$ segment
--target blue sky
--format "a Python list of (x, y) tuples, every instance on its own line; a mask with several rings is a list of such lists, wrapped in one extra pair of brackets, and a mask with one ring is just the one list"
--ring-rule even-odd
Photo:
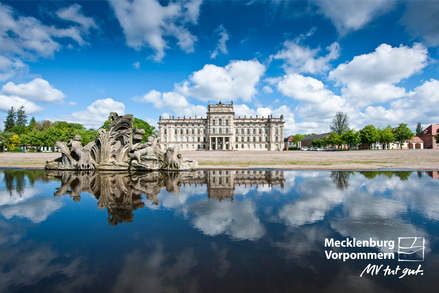
[(349, 114), (350, 126), (358, 130), (368, 124), (383, 127), (406, 122), (413, 131), (419, 121), (425, 127), (432, 123), (439, 123), (438, 105), (439, 101), (439, 1), (346, 0), (332, 1), (201, 1), (110, 0), (103, 1), (0, 1), (0, 120), (4, 122), (8, 108), (24, 106), (29, 118), (59, 120), (82, 123), (87, 127), (98, 128), (113, 110), (121, 114), (130, 113), (155, 125), (160, 116), (206, 116), (207, 102), (234, 102), (236, 116), (285, 116), (285, 136), (297, 133), (326, 132), (336, 112), (341, 111)]

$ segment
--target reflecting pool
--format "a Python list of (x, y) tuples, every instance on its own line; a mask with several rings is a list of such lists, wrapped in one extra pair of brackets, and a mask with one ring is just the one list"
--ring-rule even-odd
[(439, 171), (302, 171), (224, 170), (188, 172), (116, 173), (23, 171), (19, 170), (0, 170), (0, 292), (285, 292), (433, 292), (439, 283)]

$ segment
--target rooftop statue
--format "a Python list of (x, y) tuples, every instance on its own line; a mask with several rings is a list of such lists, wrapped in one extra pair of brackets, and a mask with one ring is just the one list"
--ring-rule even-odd
[(99, 138), (83, 147), (80, 141), (81, 137), (77, 134), (69, 143), (59, 142), (55, 144), (62, 153), (61, 157), (47, 163), (45, 168), (49, 170), (156, 170), (195, 170), (198, 166), (198, 162), (196, 161), (183, 158), (177, 146), (170, 146), (166, 151), (162, 150), (162, 146), (154, 135), (149, 136), (146, 143), (142, 143), (142, 136), (146, 132), (142, 129), (133, 128), (134, 117), (129, 114), (120, 116), (116, 113), (112, 112), (109, 117), (109, 129), (99, 129)]

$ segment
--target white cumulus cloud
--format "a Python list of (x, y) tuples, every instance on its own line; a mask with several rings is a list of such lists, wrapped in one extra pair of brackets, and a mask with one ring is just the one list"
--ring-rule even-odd
[(4, 56), (0, 56), (0, 81), (5, 81), (13, 77), (18, 74), (22, 73), (27, 73), (29, 69), (29, 67), (25, 64), (18, 58), (7, 58)]
[(374, 52), (354, 57), (352, 61), (340, 65), (329, 74), (329, 78), (336, 81), (338, 85), (343, 85), (342, 93), (348, 99), (354, 101), (360, 106), (364, 106), (376, 103), (385, 102), (397, 98), (403, 97), (406, 89), (396, 86), (401, 80), (409, 77), (416, 73), (420, 72), (427, 64), (428, 51), (421, 44), (416, 44), (412, 47), (403, 46), (397, 47), (392, 47), (386, 44), (381, 44)]
[(154, 108), (159, 109), (163, 109), (170, 110), (176, 115), (181, 117), (186, 116), (191, 117), (196, 116), (200, 117), (206, 115), (207, 109), (205, 106), (199, 105), (194, 105), (188, 102), (186, 98), (180, 94), (175, 92), (168, 92), (162, 93), (155, 90), (152, 90), (146, 94), (142, 97), (133, 99), (144, 103), (149, 103), (153, 104)]
[(343, 35), (352, 31), (358, 30), (362, 28), (372, 21), (374, 18), (387, 12), (395, 5), (396, 1), (394, 0), (371, 0), (367, 1), (347, 0), (328, 1), (312, 0), (312, 2), (319, 7), (319, 12), (332, 21), (332, 22), (337, 29), (339, 33)]
[(6, 95), (15, 96), (21, 97), (21, 98), (34, 101), (43, 102), (57, 103), (62, 102), (65, 97), (64, 93), (50, 85), (48, 81), (40, 78), (36, 78), (28, 83), (22, 84), (16, 84), (12, 82), (9, 82), (3, 86), (1, 92)]
[(288, 73), (307, 73), (314, 74), (324, 72), (329, 70), (329, 62), (338, 58), (339, 57), (340, 47), (337, 41), (326, 48), (328, 52), (327, 55), (318, 57), (320, 53), (320, 48), (312, 49), (308, 47), (299, 45), (299, 39), (292, 41), (284, 41), (284, 48), (272, 57), (275, 59), (281, 59), (285, 61), (284, 69)]
[(0, 93), (0, 101), (1, 99), (0, 107), (0, 111), (8, 111), (12, 106), (16, 109), (21, 108), (19, 107), (23, 106), (26, 113), (28, 114), (32, 114), (39, 111), (43, 110), (44, 109), (33, 102), (27, 100), (20, 97), (14, 96), (4, 95)]
[(255, 87), (258, 84), (266, 69), (264, 65), (255, 60), (249, 61), (233, 61), (224, 67), (220, 67), (211, 64), (207, 64), (200, 70), (195, 72), (190, 76), (188, 81), (183, 82), (181, 85), (177, 86), (177, 90), (186, 96), (191, 96), (204, 101), (212, 100), (223, 101), (233, 101), (239, 99), (246, 101), (250, 101), (254, 95), (258, 93)]
[(75, 26), (71, 26), (66, 28), (58, 28), (54, 26), (49, 26), (42, 23), (37, 18), (22, 16), (15, 12), (10, 6), (0, 3), (0, 52), (7, 54), (16, 54), (27, 58), (42, 57), (50, 57), (61, 48), (61, 44), (54, 39), (59, 38), (69, 38), (74, 40), (80, 45), (86, 44), (79, 28)]
[(95, 101), (87, 107), (87, 110), (73, 113), (68, 117), (64, 117), (68, 121), (75, 122), (83, 124), (86, 128), (97, 128), (103, 125), (103, 124), (107, 119), (110, 112), (115, 112), (119, 114), (119, 115), (123, 115), (125, 111), (125, 105), (122, 103), (109, 98), (105, 99), (99, 99)]
[(147, 47), (152, 48), (155, 53), (154, 60), (159, 62), (165, 55), (165, 49), (168, 48), (168, 43), (165, 37), (173, 37), (177, 39), (179, 47), (186, 52), (193, 52), (196, 37), (189, 32), (187, 28), (188, 24), (196, 24), (198, 20), (199, 10), (202, 0), (188, 1), (171, 2), (166, 6), (162, 6), (158, 1), (154, 0), (149, 1), (137, 0), (130, 1), (126, 0), (109, 0), (112, 7), (125, 35), (127, 45), (137, 50)]

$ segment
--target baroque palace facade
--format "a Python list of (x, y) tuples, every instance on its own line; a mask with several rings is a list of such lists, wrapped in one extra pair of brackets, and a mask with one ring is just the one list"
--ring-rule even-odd
[(207, 118), (194, 118), (188, 117), (179, 118), (170, 117), (166, 119), (160, 116), (159, 121), (159, 138), (165, 149), (170, 146), (174, 145), (178, 145), (181, 150), (195, 150), (199, 149), (210, 150), (252, 150), (279, 151), (283, 149), (284, 122), (283, 114), (279, 119), (271, 116), (267, 117), (235, 117), (234, 112), (233, 102), (226, 104), (220, 102), (217, 104), (208, 104)]

